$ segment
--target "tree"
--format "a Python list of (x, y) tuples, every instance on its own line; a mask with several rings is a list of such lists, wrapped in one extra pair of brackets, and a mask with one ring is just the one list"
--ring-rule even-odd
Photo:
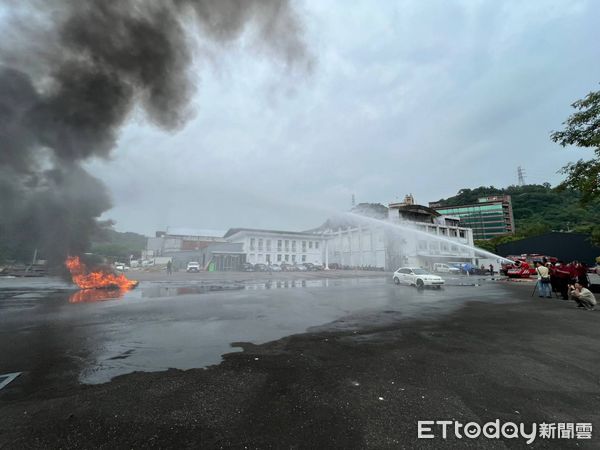
[(581, 193), (581, 202), (586, 205), (595, 199), (600, 198), (600, 91), (588, 93), (584, 99), (578, 100), (571, 105), (576, 111), (563, 124), (566, 128), (562, 131), (556, 131), (551, 134), (552, 140), (564, 147), (571, 145), (586, 148), (592, 148), (596, 154), (596, 158), (587, 161), (580, 159), (574, 163), (569, 163), (560, 171), (568, 176), (559, 187), (577, 190)]

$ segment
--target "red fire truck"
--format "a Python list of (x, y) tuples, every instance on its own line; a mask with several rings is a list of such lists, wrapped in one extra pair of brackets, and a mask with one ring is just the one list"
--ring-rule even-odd
[(510, 255), (506, 258), (515, 262), (513, 263), (503, 263), (501, 266), (501, 272), (511, 278), (527, 278), (532, 275), (536, 275), (535, 264), (537, 262), (544, 262), (544, 258), (546, 262), (556, 263), (558, 259), (554, 257), (550, 257), (542, 254), (524, 254), (520, 255)]

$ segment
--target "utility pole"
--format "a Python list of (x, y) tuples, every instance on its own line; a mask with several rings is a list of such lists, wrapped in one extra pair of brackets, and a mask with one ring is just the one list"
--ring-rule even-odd
[(524, 168), (523, 170), (521, 166), (518, 166), (517, 170), (518, 180), (518, 186), (524, 186), (525, 184), (525, 173)]

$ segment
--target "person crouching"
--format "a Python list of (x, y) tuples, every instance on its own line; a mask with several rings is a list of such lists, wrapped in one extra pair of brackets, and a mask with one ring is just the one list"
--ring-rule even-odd
[(584, 287), (580, 283), (576, 283), (573, 285), (569, 285), (569, 297), (577, 303), (577, 308), (583, 308), (589, 310), (594, 310), (597, 303), (596, 299), (591, 291)]

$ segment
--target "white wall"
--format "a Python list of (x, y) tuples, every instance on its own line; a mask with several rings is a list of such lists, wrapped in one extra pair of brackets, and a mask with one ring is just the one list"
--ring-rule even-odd
[[(231, 236), (229, 242), (241, 242), (243, 245), (243, 250), (247, 256), (247, 261), (253, 264), (260, 263), (267, 263), (268, 255), (270, 258), (270, 262), (279, 264), (282, 262), (294, 263), (292, 262), (300, 263), (305, 262), (319, 265), (323, 264), (323, 259), (324, 239), (319, 236), (311, 235), (290, 235), (282, 233), (275, 233), (242, 231)], [(270, 251), (267, 248), (267, 240), (271, 241)], [(278, 249), (278, 241), (281, 240), (281, 250)], [(286, 239), (288, 242), (287, 251), (285, 244)], [(262, 238), (262, 250), (259, 244)], [(293, 250), (293, 241), (295, 241), (295, 250)], [(303, 249), (302, 241), (306, 243)]]

